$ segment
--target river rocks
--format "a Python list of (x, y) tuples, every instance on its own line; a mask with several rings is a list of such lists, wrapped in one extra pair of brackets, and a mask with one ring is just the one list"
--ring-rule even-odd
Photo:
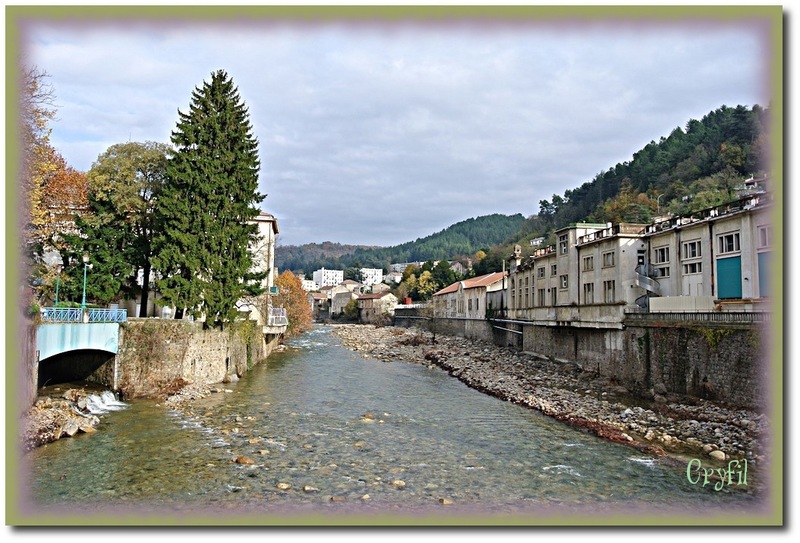
[[(342, 339), (344, 345), (368, 358), (383, 361), (404, 361), (442, 369), (471, 387), (491, 395), (535, 409), (566, 423), (580, 426), (602, 437), (657, 454), (705, 454), (717, 450), (727, 458), (745, 457), (754, 463), (767, 458), (760, 438), (769, 433), (769, 421), (764, 414), (733, 408), (698, 398), (680, 397), (669, 393), (663, 383), (658, 383), (635, 399), (626, 388), (583, 369), (579, 363), (549, 359), (467, 338), (437, 335), (418, 329), (346, 324), (334, 326), (334, 334)], [(711, 449), (704, 452), (701, 445), (710, 445)]]
[(47, 397), (38, 400), (26, 414), (22, 422), (22, 443), (24, 451), (55, 441), (64, 437), (72, 437), (80, 433), (94, 433), (99, 422), (99, 417), (86, 412), (88, 408), (86, 400), (88, 393), (81, 389), (70, 389), (62, 394), (63, 399), (55, 399)]
[(247, 456), (242, 455), (235, 458), (234, 461), (235, 463), (245, 465), (251, 465), (255, 464), (255, 461), (251, 458)]

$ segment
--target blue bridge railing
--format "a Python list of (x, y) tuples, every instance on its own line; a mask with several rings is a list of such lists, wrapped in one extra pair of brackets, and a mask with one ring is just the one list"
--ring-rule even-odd
[[(62, 308), (46, 307), (41, 309), (41, 320), (45, 323), (79, 323), (83, 322), (94, 323), (117, 323), (126, 322), (127, 318), (127, 309), (109, 309), (91, 308), (83, 310), (79, 308)], [(86, 319), (84, 319), (84, 310), (86, 313)]]

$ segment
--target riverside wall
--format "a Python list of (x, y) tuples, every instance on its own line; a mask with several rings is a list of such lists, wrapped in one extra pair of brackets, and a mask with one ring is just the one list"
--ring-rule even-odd
[(272, 336), (267, 340), (255, 323), (238, 323), (223, 330), (203, 330), (202, 323), (179, 320), (145, 319), (130, 319), (121, 326), (118, 355), (92, 374), (87, 380), (112, 387), (125, 399), (157, 396), (183, 383), (212, 384), (232, 381), (242, 376), (256, 364), (267, 358), (278, 344), (278, 337)]
[(627, 325), (622, 329), (602, 329), (524, 324), (485, 320), (453, 319), (430, 319), (403, 315), (395, 317), (394, 325), (405, 327), (417, 326), (438, 333), (492, 342), (499, 346), (515, 348), (551, 360), (574, 365), (625, 387), (633, 393), (651, 399), (658, 394), (673, 393), (726, 402), (739, 407), (764, 409), (769, 397), (769, 330), (765, 325), (755, 324), (704, 323), (700, 324), (655, 322)]

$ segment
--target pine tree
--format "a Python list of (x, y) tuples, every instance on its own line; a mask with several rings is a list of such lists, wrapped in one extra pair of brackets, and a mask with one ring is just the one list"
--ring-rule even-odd
[(188, 112), (178, 112), (179, 120), (170, 138), (175, 149), (167, 164), (166, 181), (157, 205), (161, 231), (155, 242), (154, 265), (163, 275), (158, 284), (164, 303), (176, 306), (175, 318), (182, 318), (185, 310), (194, 317), (206, 316), (206, 323), (221, 327), (236, 316), (236, 302), (245, 296), (254, 296), (261, 292), (260, 282), (264, 274), (253, 273), (253, 257), (249, 248), (257, 242), (257, 227), (252, 221), (259, 213), (258, 205), (265, 197), (258, 193), (259, 160), (256, 140), (244, 105), (233, 82), (223, 70), (212, 73), (211, 81), (195, 88)]

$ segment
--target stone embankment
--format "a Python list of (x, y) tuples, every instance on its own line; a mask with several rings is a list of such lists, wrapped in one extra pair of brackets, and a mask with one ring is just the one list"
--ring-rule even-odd
[(78, 433), (94, 433), (99, 422), (99, 418), (89, 412), (87, 404), (88, 395), (85, 391), (77, 389), (67, 389), (60, 398), (45, 397), (38, 400), (26, 414), (22, 422), (22, 446), (24, 451), (28, 451), (39, 446), (55, 441), (63, 437), (71, 437)]
[(366, 325), (337, 325), (334, 332), (346, 347), (381, 361), (399, 360), (439, 367), (474, 389), (539, 411), (566, 423), (583, 428), (605, 439), (629, 445), (650, 454), (681, 459), (696, 457), (708, 462), (747, 459), (752, 468), (769, 460), (766, 445), (770, 423), (765, 415), (696, 398), (669, 394), (658, 384), (651, 392), (651, 398), (635, 398), (625, 388), (582, 369), (576, 364), (565, 364), (471, 339), (433, 334), (424, 330)]

